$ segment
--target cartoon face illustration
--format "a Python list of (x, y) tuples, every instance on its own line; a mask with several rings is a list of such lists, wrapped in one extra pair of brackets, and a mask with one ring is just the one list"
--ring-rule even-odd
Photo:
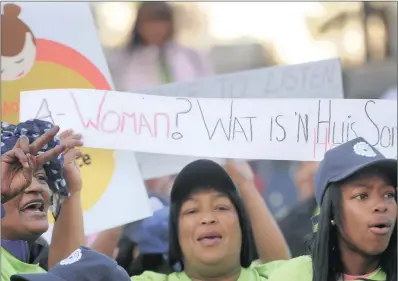
[(31, 30), (23, 21), (18, 18), (21, 11), (20, 7), (14, 4), (5, 4), (3, 13), (1, 16), (1, 81), (11, 81), (20, 79), (27, 75), (35, 63), (36, 53), (36, 47), (35, 38)]

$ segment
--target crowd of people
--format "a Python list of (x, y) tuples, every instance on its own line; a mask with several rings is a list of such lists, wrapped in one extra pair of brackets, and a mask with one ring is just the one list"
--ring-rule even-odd
[[(82, 178), (75, 160), (81, 156), (78, 147), (83, 146), (82, 137), (70, 130), (58, 134), (59, 128), (48, 122), (34, 119), (14, 125), (2, 123), (1, 129), (2, 167), (1, 194), (2, 202), (1, 281), (92, 280), (241, 280), (267, 280), (271, 281), (296, 280), (308, 281), (367, 280), (394, 281), (397, 277), (397, 195), (397, 160), (385, 158), (363, 138), (357, 138), (328, 151), (316, 169), (314, 187), (317, 210), (314, 215), (301, 220), (312, 220), (314, 230), (308, 242), (308, 254), (291, 259), (290, 250), (282, 233), (255, 186), (254, 175), (249, 164), (230, 161), (223, 167), (210, 160), (197, 160), (184, 167), (173, 181), (169, 202), (157, 208), (152, 217), (132, 224), (101, 232), (90, 246), (85, 245), (80, 193), (82, 186)], [(39, 238), (48, 228), (48, 210), (55, 219), (52, 241), (47, 247)]]
[[(14, 124), (1, 123), (1, 281), (244, 281), (337, 281), (354, 280), (397, 281), (397, 159), (388, 159), (361, 137), (349, 141), (328, 151), (321, 162), (303, 162), (297, 165), (296, 182), (301, 203), (291, 209), (288, 215), (279, 221), (275, 220), (256, 185), (256, 178), (249, 163), (230, 160), (223, 166), (209, 160), (198, 160), (190, 163), (175, 175), (145, 181), (153, 215), (146, 219), (134, 222), (85, 237), (81, 199), (81, 191), (84, 186), (80, 168), (76, 161), (82, 155), (79, 148), (84, 145), (82, 136), (70, 130), (60, 132), (59, 127), (45, 121), (36, 119)], [(117, 90), (132, 92), (163, 83), (182, 82), (214, 74), (208, 59), (203, 53), (182, 46), (174, 41), (174, 18), (172, 9), (164, 2), (143, 2), (140, 6), (130, 42), (124, 52), (110, 60), (110, 65)], [(41, 237), (49, 228), (49, 213), (54, 221), (51, 243)]]

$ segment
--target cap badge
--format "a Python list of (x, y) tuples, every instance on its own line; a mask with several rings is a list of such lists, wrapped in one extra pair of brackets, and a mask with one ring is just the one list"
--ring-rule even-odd
[(68, 257), (60, 262), (60, 265), (68, 265), (73, 264), (77, 262), (81, 259), (82, 255), (82, 253), (81, 249), (77, 249)]
[(370, 157), (376, 157), (377, 155), (375, 151), (373, 149), (368, 143), (364, 142), (357, 142), (353, 147), (354, 153), (361, 156)]

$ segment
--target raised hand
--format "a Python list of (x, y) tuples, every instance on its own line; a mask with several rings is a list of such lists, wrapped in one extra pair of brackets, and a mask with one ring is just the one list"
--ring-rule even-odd
[(59, 127), (55, 126), (38, 138), (31, 144), (29, 144), (29, 139), (24, 135), (20, 137), (14, 147), (10, 150), (2, 155), (1, 195), (2, 203), (4, 203), (18, 195), (30, 185), (33, 178), (33, 174), (36, 170), (44, 165), (48, 161), (60, 155), (65, 150), (65, 146), (61, 144), (46, 152), (38, 155), (39, 151), (53, 139), (59, 131)]
[(66, 182), (68, 186), (69, 192), (73, 193), (73, 192), (81, 190), (82, 186), (82, 178), (79, 165), (76, 160), (84, 155), (79, 149), (75, 148), (83, 146), (82, 137), (80, 134), (74, 134), (73, 130), (68, 130), (60, 134), (61, 144), (65, 146), (64, 159), (64, 174)]
[(227, 160), (225, 167), (226, 170), (233, 180), (238, 186), (239, 187), (245, 183), (249, 182), (253, 182), (255, 180), (255, 176), (250, 165), (246, 162), (242, 162), (238, 163), (232, 160)]

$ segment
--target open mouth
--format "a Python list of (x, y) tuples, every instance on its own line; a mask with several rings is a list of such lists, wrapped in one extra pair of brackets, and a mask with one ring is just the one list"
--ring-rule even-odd
[(210, 232), (202, 235), (198, 238), (198, 240), (202, 245), (207, 246), (213, 246), (219, 244), (222, 240), (222, 235), (216, 232)]
[(21, 210), (23, 212), (44, 212), (44, 200), (40, 199), (35, 199), (30, 201), (26, 204), (24, 206)]
[(370, 226), (370, 231), (374, 233), (379, 235), (388, 234), (390, 231), (392, 224), (388, 222), (382, 222), (380, 223), (375, 223), (371, 225)]

